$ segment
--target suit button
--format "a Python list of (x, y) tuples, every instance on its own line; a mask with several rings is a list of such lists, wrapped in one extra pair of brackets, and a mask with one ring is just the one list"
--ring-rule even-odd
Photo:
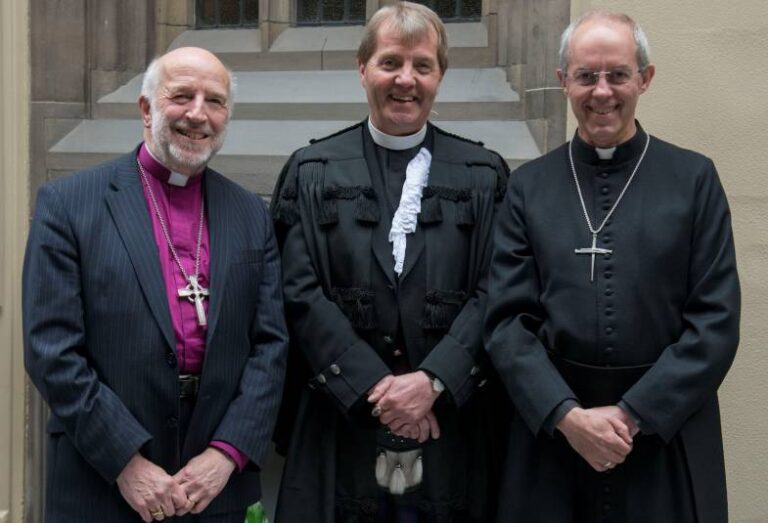
[(477, 384), (478, 388), (480, 388), (484, 387), (487, 383), (487, 379), (483, 379)]
[(392, 337), (388, 335), (383, 336), (383, 340), (386, 344), (390, 345), (393, 344), (394, 341)]
[(332, 364), (329, 368), (330, 372), (334, 375), (339, 375), (341, 372), (341, 370), (339, 366), (335, 364)]
[(477, 375), (479, 373), (480, 369), (478, 366), (473, 366), (470, 371), (470, 375), (473, 376)]
[(169, 351), (166, 355), (166, 361), (169, 367), (174, 368), (176, 367), (177, 363), (177, 358), (175, 354)]
[(393, 354), (395, 357), (399, 357), (403, 354), (401, 350), (397, 349), (396, 348), (393, 352)]
[(604, 179), (608, 178), (608, 176), (609, 176), (607, 172), (604, 172), (599, 175)]
[(325, 384), (327, 380), (325, 376), (323, 374), (319, 374), (317, 377), (317, 381), (321, 384)]
[(602, 187), (601, 189), (601, 193), (604, 194), (604, 195), (609, 193), (609, 188), (607, 187)]
[(178, 419), (175, 417), (168, 417), (166, 421), (166, 426), (171, 429), (179, 427), (178, 426)]

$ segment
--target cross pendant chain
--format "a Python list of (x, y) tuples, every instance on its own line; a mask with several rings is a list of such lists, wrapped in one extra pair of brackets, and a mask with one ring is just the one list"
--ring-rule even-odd
[(597, 247), (597, 236), (603, 229), (606, 225), (624, 196), (633, 180), (647, 152), (650, 142), (650, 135), (646, 133), (646, 138), (645, 145), (635, 166), (627, 181), (615, 201), (598, 227), (594, 228), (587, 209), (581, 189), (578, 178), (573, 157), (573, 140), (569, 141), (568, 155), (571, 171), (581, 207), (586, 223), (592, 235), (592, 247), (575, 249), (575, 254), (580, 255), (591, 255), (591, 263), (590, 282), (594, 282), (595, 262), (596, 255), (608, 255), (612, 254), (612, 250)]
[(140, 173), (145, 185), (167, 244), (180, 271), (188, 283), (186, 287), (178, 289), (178, 297), (187, 298), (195, 307), (198, 322), (199, 326), (206, 326), (207, 322), (202, 300), (209, 296), (209, 290), (198, 283), (200, 272), (201, 250), (204, 221), (204, 200), (201, 204), (194, 267), (194, 275), (189, 275), (185, 269), (171, 239), (167, 224), (164, 219), (146, 173), (140, 161), (137, 161)]
[(178, 293), (179, 297), (186, 298), (195, 305), (196, 312), (199, 326), (206, 326), (206, 319), (205, 310), (203, 304), (204, 299), (209, 296), (209, 290), (198, 283), (197, 276), (188, 276), (188, 284), (186, 287), (178, 289)]
[(591, 247), (581, 248), (574, 249), (575, 254), (580, 255), (591, 255), (591, 265), (590, 282), (594, 282), (595, 264), (595, 259), (596, 255), (610, 255), (613, 251), (609, 249), (601, 248), (597, 248), (597, 232), (592, 232), (592, 243)]

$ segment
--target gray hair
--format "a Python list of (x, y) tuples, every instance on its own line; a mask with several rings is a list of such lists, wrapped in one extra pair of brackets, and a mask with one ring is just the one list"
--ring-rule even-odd
[(629, 26), (632, 30), (636, 47), (636, 59), (639, 71), (644, 71), (650, 63), (650, 49), (646, 35), (642, 28), (632, 18), (625, 14), (599, 10), (593, 10), (585, 13), (571, 23), (564, 31), (561, 36), (561, 42), (559, 52), (559, 63), (561, 71), (566, 75), (569, 65), (570, 42), (574, 32), (579, 26), (588, 21), (597, 18), (604, 19)]
[[(149, 101), (150, 105), (154, 105), (161, 74), (162, 56), (153, 59), (148, 66), (143, 77), (141, 91), (141, 95)], [(234, 110), (235, 100), (235, 94), (237, 90), (237, 85), (236, 78), (230, 69), (225, 67), (228, 76), (229, 84), (228, 100), (229, 118), (231, 119)]]
[(427, 36), (431, 28), (435, 31), (438, 41), (437, 58), (441, 73), (445, 73), (448, 66), (447, 49), (447, 37), (444, 24), (435, 12), (423, 5), (407, 1), (399, 1), (394, 4), (380, 8), (372, 17), (366, 25), (362, 39), (357, 52), (357, 60), (361, 63), (367, 63), (376, 51), (378, 32), (384, 26), (395, 29), (402, 41), (407, 44), (413, 44), (420, 41)]

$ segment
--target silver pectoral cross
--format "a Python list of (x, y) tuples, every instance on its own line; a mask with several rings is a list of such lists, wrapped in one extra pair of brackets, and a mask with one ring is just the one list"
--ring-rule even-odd
[(574, 250), (575, 254), (580, 255), (591, 255), (591, 269), (590, 282), (594, 281), (595, 261), (595, 255), (607, 255), (612, 254), (613, 251), (609, 249), (598, 248), (596, 244), (597, 240), (597, 233), (592, 233), (592, 243), (591, 247), (585, 248), (578, 248)]
[(209, 296), (209, 290), (198, 283), (197, 276), (188, 276), (188, 285), (184, 288), (178, 289), (178, 293), (179, 297), (186, 298), (195, 305), (195, 307), (199, 326), (206, 326), (206, 319), (205, 310), (203, 306), (203, 299)]

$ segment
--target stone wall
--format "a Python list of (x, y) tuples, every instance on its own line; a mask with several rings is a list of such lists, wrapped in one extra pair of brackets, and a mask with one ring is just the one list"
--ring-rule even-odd
[(110, 92), (144, 69), (148, 59), (155, 55), (155, 2), (151, 0), (136, 0), (129, 2), (114, 0), (34, 0), (30, 5), (31, 75), (31, 174), (32, 192), (53, 173), (48, 173), (45, 163), (46, 151), (81, 120), (90, 116), (92, 104), (100, 97)]
[(506, 67), (510, 82), (525, 100), (525, 117), (541, 151), (549, 151), (565, 141), (565, 99), (557, 81), (556, 70), (560, 35), (569, 22), (570, 0), (496, 0), (498, 7), (498, 30), (499, 64)]
[(648, 35), (656, 74), (650, 89), (639, 101), (639, 119), (650, 133), (681, 146), (703, 152), (714, 160), (731, 206), (742, 292), (742, 320), (741, 343), (735, 362), (720, 390), (731, 522), (755, 523), (768, 521), (768, 418), (765, 414), (768, 401), (768, 353), (765, 348), (768, 337), (768, 187), (763, 157), (766, 150), (765, 123), (768, 119), (768, 100), (764, 95), (768, 79), (765, 40), (768, 29), (768, 4), (763, 0), (744, 0), (732, 3), (709, 0), (670, 2), (659, 0), (634, 1), (630, 0), (573, 0), (572, 9), (575, 16), (592, 7), (626, 12), (640, 23)]

